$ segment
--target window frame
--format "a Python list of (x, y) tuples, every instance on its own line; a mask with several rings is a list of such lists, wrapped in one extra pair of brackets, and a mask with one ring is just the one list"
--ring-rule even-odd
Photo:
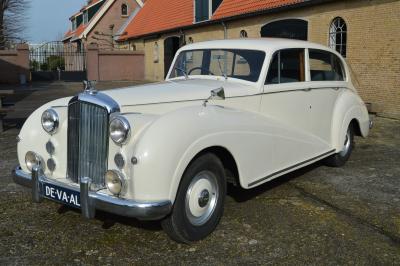
[[(307, 48), (307, 67), (308, 69), (306, 70), (308, 74), (308, 79), (307, 81), (315, 83), (316, 82), (348, 82), (348, 75), (345, 62), (344, 61), (341, 57), (331, 51), (326, 50), (317, 48)], [(343, 80), (312, 80), (311, 77), (310, 55), (310, 50), (314, 50), (314, 51), (326, 53), (331, 55), (335, 56), (339, 63), (340, 63), (340, 67), (343, 75)]]
[[(128, 6), (126, 3), (122, 3), (121, 6), (121, 17), (127, 17), (129, 13)], [(126, 14), (123, 13), (124, 9), (124, 6), (126, 10)]]
[[(329, 27), (328, 38), (328, 46), (332, 49), (336, 51), (342, 56), (347, 59), (348, 49), (348, 45), (347, 47), (348, 39), (348, 24), (344, 18), (339, 16), (336, 16), (331, 22)], [(337, 35), (341, 34), (341, 42), (339, 45), (337, 42)], [(338, 21), (342, 22), (340, 29), (336, 25), (337, 20)], [(337, 45), (341, 46), (339, 50), (337, 50)], [(343, 36), (345, 36), (345, 43), (343, 40)], [(343, 30), (343, 27), (345, 27), (345, 30)], [(343, 52), (343, 48), (344, 46), (344, 50)]]
[[(274, 51), (271, 56), (269, 62), (268, 68), (266, 72), (264, 84), (264, 86), (273, 86), (286, 84), (298, 84), (298, 83), (302, 84), (306, 82), (310, 81), (309, 63), (308, 56), (308, 49), (303, 47), (295, 47), (291, 48), (285, 48)], [(268, 76), (270, 72), (272, 64), (275, 58), (275, 55), (286, 50), (303, 50), (303, 62), (304, 80), (302, 81), (286, 82), (282, 83), (280, 82), (281, 76), (281, 74), (280, 67), (278, 69), (278, 78), (279, 82), (277, 83), (267, 83), (268, 81)], [(279, 67), (281, 62), (281, 57), (279, 54), (278, 61), (278, 65)]]
[(84, 10), (86, 11), (83, 11), (83, 23), (84, 25), (88, 23), (89, 21), (89, 14), (88, 10)]

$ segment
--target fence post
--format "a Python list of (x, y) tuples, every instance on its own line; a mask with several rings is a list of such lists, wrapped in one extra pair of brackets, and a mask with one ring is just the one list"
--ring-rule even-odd
[(87, 72), (87, 79), (90, 80), (99, 80), (99, 59), (98, 52), (99, 54), (99, 49), (97, 44), (91, 44), (87, 46)]
[(20, 68), (19, 75), (25, 75), (26, 80), (29, 81), (30, 81), (30, 75), (29, 56), (29, 45), (27, 44), (18, 44), (16, 48), (17, 52), (17, 54), (16, 65)]

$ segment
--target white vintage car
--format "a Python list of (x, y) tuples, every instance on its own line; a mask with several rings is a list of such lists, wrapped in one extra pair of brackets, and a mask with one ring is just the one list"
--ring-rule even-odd
[(354, 135), (367, 136), (371, 125), (367, 110), (351, 82), (349, 70), (344, 59), (336, 52), (323, 46), (307, 42), (281, 39), (242, 39), (205, 42), (187, 45), (179, 50), (164, 82), (99, 92), (89, 85), (83, 92), (74, 97), (55, 100), (37, 109), (26, 121), (19, 135), (18, 152), (19, 165), (14, 171), (15, 182), (32, 188), (33, 202), (46, 198), (81, 209), (84, 218), (93, 218), (96, 210), (147, 220), (160, 220), (164, 229), (173, 240), (187, 243), (204, 238), (216, 228), (223, 213), (227, 182), (250, 189), (290, 172), (323, 159), (330, 166), (342, 166), (352, 153)]

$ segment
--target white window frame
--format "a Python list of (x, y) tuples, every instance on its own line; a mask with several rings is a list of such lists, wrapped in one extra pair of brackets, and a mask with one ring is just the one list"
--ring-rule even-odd
[[(348, 33), (346, 21), (341, 17), (335, 17), (332, 21), (330, 25), (329, 34), (329, 47), (336, 51), (344, 57), (348, 56), (347, 55), (347, 33)], [(338, 45), (337, 41), (336, 37), (339, 32), (342, 36), (342, 39), (341, 37), (342, 42), (339, 44)], [(346, 35), (346, 42), (343, 42), (343, 35)], [(336, 46), (339, 45), (340, 49), (338, 51)], [(345, 48), (343, 52), (343, 47)]]
[(89, 17), (88, 10), (85, 10), (83, 13), (83, 24), (87, 24), (89, 22), (89, 18), (88, 15)]
[[(129, 9), (128, 4), (124, 3), (122, 3), (121, 6), (121, 16), (123, 17), (127, 17), (129, 14)], [(123, 12), (123, 6), (127, 7), (126, 8), (126, 14), (123, 14), (122, 10)]]

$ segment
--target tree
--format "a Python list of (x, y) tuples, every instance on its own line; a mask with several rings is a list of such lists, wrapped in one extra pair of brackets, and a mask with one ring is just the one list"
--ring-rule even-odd
[(27, 16), (26, 12), (29, 5), (29, 0), (0, 0), (0, 50), (5, 49), (7, 43), (11, 42), (22, 41), (24, 36), (25, 23)]

